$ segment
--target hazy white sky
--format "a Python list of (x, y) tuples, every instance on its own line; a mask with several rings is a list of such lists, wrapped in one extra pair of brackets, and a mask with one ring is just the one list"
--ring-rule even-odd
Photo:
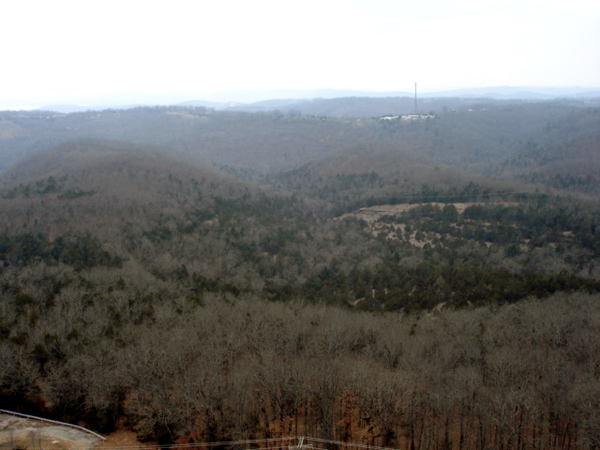
[(95, 0), (3, 0), (0, 15), (0, 105), (18, 105), (60, 103), (98, 104), (100, 98), (130, 93), (123, 101), (137, 101), (134, 94), (178, 94), (187, 99), (209, 98), (212, 92), (231, 90), (315, 89), (323, 88), (385, 91), (411, 91), (416, 80), (421, 91), (494, 86), (571, 86), (600, 87), (600, 1), (596, 0), (240, 0), (181, 1)]

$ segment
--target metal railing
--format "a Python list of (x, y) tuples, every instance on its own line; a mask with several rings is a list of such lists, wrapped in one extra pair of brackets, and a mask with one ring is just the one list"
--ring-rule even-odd
[(69, 427), (74, 428), (93, 435), (106, 442), (106, 438), (90, 430), (80, 426), (48, 419), (16, 412), (0, 409), (0, 414), (8, 414), (29, 419), (41, 421)]

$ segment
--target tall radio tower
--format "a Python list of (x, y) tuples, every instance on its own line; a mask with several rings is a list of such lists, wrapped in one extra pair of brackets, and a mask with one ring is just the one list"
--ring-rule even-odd
[(415, 91), (414, 108), (414, 114), (417, 115), (417, 82), (415, 82)]

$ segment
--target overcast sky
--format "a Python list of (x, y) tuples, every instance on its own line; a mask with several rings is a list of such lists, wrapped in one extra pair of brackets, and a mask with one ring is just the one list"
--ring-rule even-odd
[(63, 103), (91, 104), (120, 95), (124, 102), (136, 100), (141, 94), (186, 99), (212, 98), (215, 92), (235, 90), (318, 89), (324, 88), (381, 91), (412, 91), (416, 80), (422, 93), (457, 88), (500, 86), (567, 86), (600, 87), (600, 1), (594, 0), (261, 0), (159, 1), (145, 0), (7, 1), (3, 1), (0, 16), (0, 105), (37, 105)]

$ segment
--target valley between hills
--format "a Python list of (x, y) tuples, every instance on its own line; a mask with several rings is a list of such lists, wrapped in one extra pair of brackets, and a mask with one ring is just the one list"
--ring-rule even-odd
[(3, 408), (84, 425), (100, 433), (134, 432), (140, 441), (162, 445), (300, 436), (402, 449), (596, 449), (600, 441), (600, 109), (571, 101), (538, 102), (479, 100), (440, 102), (423, 120), (386, 119), (390, 99), (370, 99), (370, 115), (325, 113), (333, 104), (311, 103), (311, 115), (298, 110), (250, 112), (217, 111), (201, 107), (149, 107), (64, 114), (37, 111), (0, 113), (0, 400)]

